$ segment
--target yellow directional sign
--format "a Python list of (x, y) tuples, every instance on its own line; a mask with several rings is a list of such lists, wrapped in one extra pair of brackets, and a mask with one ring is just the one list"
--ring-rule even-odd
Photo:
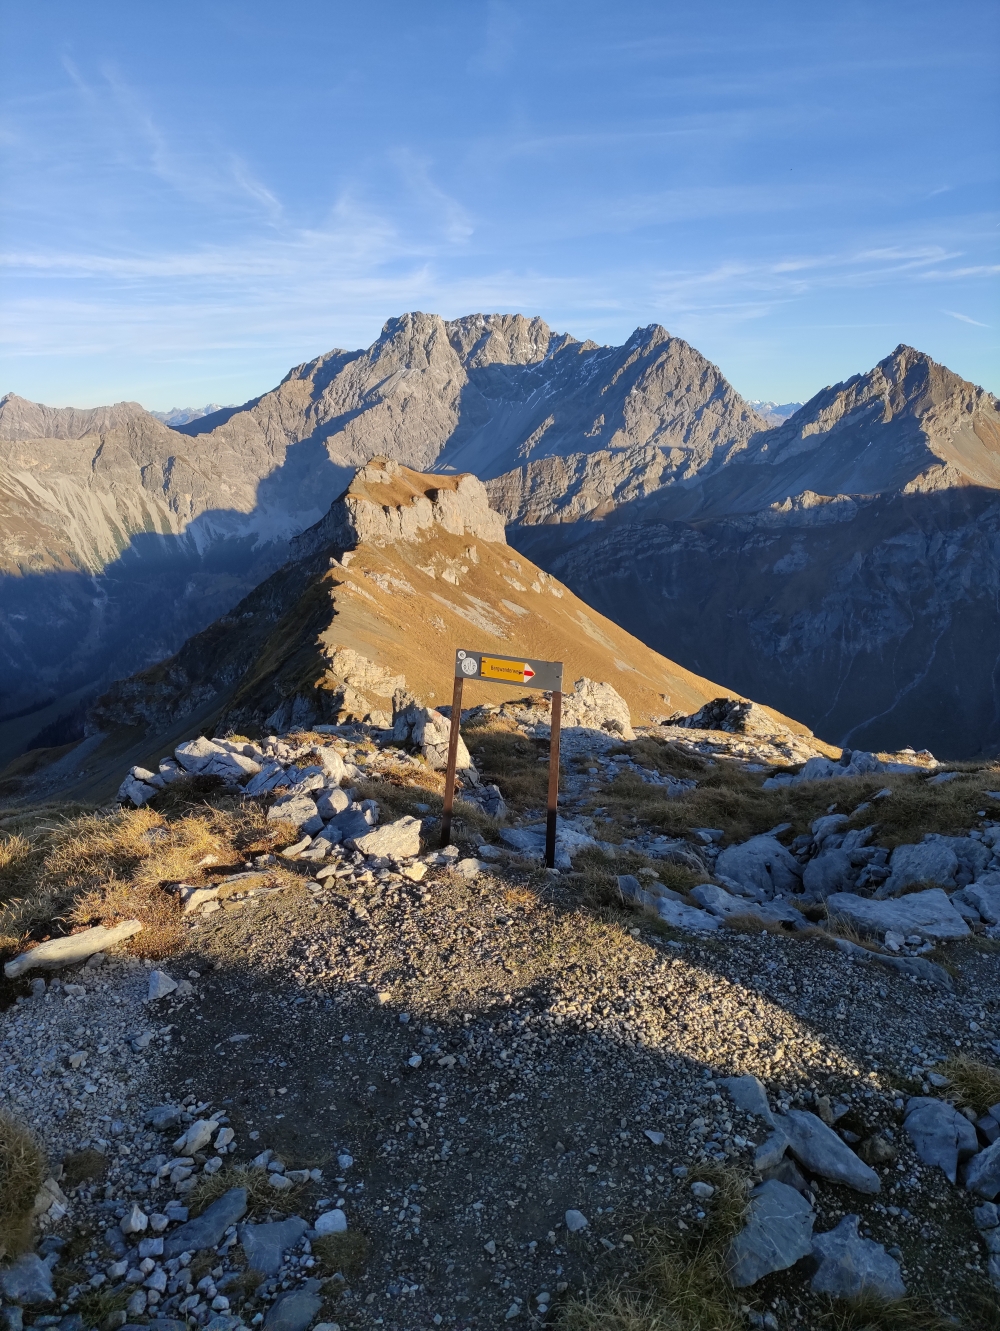
[(480, 678), (512, 683), (525, 683), (534, 678), (536, 672), (528, 663), (493, 657), (483, 655), (480, 661)]
[(441, 846), (450, 844), (463, 690), (465, 680), (501, 683), (510, 686), (526, 686), (551, 694), (551, 717), (549, 751), (549, 770), (545, 854), (545, 863), (550, 868), (554, 868), (556, 847), (563, 662), (512, 658), (459, 649), (455, 657), (454, 684), (441, 832)]
[(514, 658), (465, 650), (457, 650), (455, 664), (455, 677), (518, 686), (524, 686), (548, 692), (562, 692), (563, 663), (523, 658)]

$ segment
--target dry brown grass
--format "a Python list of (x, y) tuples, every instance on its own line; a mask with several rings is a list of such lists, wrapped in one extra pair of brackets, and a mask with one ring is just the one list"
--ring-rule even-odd
[(571, 1301), (565, 1308), (561, 1324), (573, 1331), (736, 1331), (744, 1325), (738, 1299), (725, 1273), (725, 1255), (729, 1242), (741, 1226), (748, 1199), (744, 1182), (733, 1170), (708, 1168), (696, 1171), (692, 1178), (712, 1183), (717, 1193), (706, 1206), (708, 1214), (704, 1230), (684, 1244), (672, 1236), (658, 1235), (651, 1238), (648, 1264), (635, 1282), (615, 1281), (589, 1298)]
[[(741, 765), (722, 759), (702, 770), (683, 769), (672, 756), (656, 752), (674, 747), (646, 737), (622, 748), (644, 764), (678, 776), (695, 776), (700, 784), (692, 793), (670, 800), (663, 788), (649, 785), (632, 773), (622, 773), (594, 801), (606, 807), (609, 823), (604, 839), (615, 840), (611, 824), (622, 830), (641, 823), (680, 837), (697, 825), (719, 828), (725, 832), (725, 844), (737, 843), (766, 832), (779, 823), (790, 822), (793, 835), (808, 831), (810, 823), (834, 805), (836, 811), (850, 814), (863, 802), (870, 806), (851, 819), (854, 827), (877, 825), (879, 842), (889, 847), (919, 840), (926, 831), (960, 835), (979, 823), (978, 810), (994, 804), (982, 792), (1000, 785), (1000, 770), (993, 766), (966, 773), (946, 785), (930, 787), (923, 776), (873, 774), (869, 777), (812, 782), (797, 787), (763, 790), (763, 776), (746, 772)], [(894, 792), (889, 797), (873, 801), (873, 795), (887, 786)]]
[(344, 1233), (325, 1235), (311, 1241), (312, 1254), (318, 1259), (323, 1274), (328, 1276), (340, 1272), (349, 1281), (357, 1278), (363, 1271), (368, 1256), (370, 1245), (366, 1236), (358, 1230), (349, 1230)]
[(608, 859), (601, 850), (583, 850), (574, 860), (575, 871), (571, 880), (586, 906), (596, 909), (612, 909), (620, 912), (626, 908), (617, 887), (616, 879), (619, 874), (638, 875), (640, 884), (648, 889), (653, 879), (639, 871), (653, 867), (659, 884), (684, 895), (707, 876), (664, 861), (653, 861), (638, 853), (625, 851), (618, 854), (613, 861)]
[(949, 1078), (959, 1103), (968, 1104), (981, 1116), (992, 1106), (1000, 1103), (1000, 1070), (962, 1055), (951, 1059), (942, 1065), (941, 1072)]
[(17, 1256), (30, 1246), (32, 1238), (32, 1210), (37, 1193), (45, 1179), (46, 1165), (44, 1154), (35, 1137), (22, 1125), (7, 1115), (0, 1112), (0, 1258)]
[[(831, 1303), (822, 1315), (821, 1325), (825, 1331), (943, 1331), (947, 1328), (954, 1331), (956, 1322), (939, 1314), (932, 1308), (918, 1299), (909, 1298), (888, 1302), (873, 1296), (863, 1296), (856, 1300), (837, 1300)], [(970, 1321), (961, 1323), (971, 1331), (986, 1331), (986, 1324)]]
[(23, 813), (4, 835), (0, 900), (0, 933), (8, 943), (22, 946), (56, 931), (99, 923), (109, 925), (126, 918), (139, 918), (146, 927), (127, 945), (133, 953), (157, 959), (172, 951), (181, 937), (179, 905), (169, 889), (183, 881), (197, 886), (209, 881), (212, 868), (242, 868), (247, 856), (272, 850), (286, 843), (288, 829), (267, 821), (264, 809), (223, 796), (213, 803), (182, 804), (172, 812), (161, 808), (123, 809), (59, 818), (50, 810)]
[(480, 722), (473, 722), (462, 729), (464, 737), (484, 782), (498, 784), (509, 807), (517, 813), (546, 806), (549, 765), (538, 760), (548, 755), (548, 742), (529, 739), (520, 732), (514, 723), (502, 717), (492, 717)]

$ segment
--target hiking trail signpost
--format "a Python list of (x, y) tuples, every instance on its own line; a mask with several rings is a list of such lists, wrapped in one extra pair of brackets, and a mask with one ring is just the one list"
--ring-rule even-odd
[(522, 688), (526, 687), (551, 692), (551, 718), (545, 861), (549, 869), (555, 866), (559, 772), (559, 749), (562, 691), (563, 663), (530, 659), (525, 657), (510, 657), (459, 649), (455, 658), (454, 683), (442, 824), (441, 847), (450, 844), (463, 687), (465, 680), (477, 680)]

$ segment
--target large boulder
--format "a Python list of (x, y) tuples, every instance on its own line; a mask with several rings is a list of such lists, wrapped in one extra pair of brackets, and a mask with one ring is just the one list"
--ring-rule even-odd
[(309, 1227), (305, 1220), (296, 1215), (280, 1221), (263, 1224), (243, 1224), (239, 1226), (238, 1237), (246, 1256), (249, 1268), (260, 1272), (267, 1277), (274, 1276), (280, 1270), (285, 1252), (296, 1245)]
[(4, 974), (9, 979), (14, 979), (32, 969), (58, 969), (77, 964), (126, 940), (142, 930), (143, 926), (139, 920), (132, 919), (112, 927), (96, 926), (76, 934), (49, 940), (7, 962), (4, 967)]
[(133, 766), (118, 790), (117, 798), (120, 803), (131, 802), (135, 807), (140, 807), (165, 788), (167, 783), (159, 773), (154, 773), (140, 766)]
[(264, 764), (259, 773), (253, 776), (245, 788), (245, 794), (249, 796), (261, 795), (267, 793), (280, 785), (288, 784), (288, 779), (286, 771), (282, 764), (274, 760), (270, 760)]
[(827, 913), (832, 922), (840, 918), (862, 933), (882, 936), (889, 930), (905, 935), (918, 935), (925, 940), (936, 941), (970, 936), (970, 929), (962, 916), (952, 905), (946, 893), (939, 887), (905, 895), (895, 900), (875, 900), (848, 893), (833, 894), (827, 900)]
[(227, 750), (201, 735), (200, 737), (180, 744), (174, 750), (176, 760), (187, 774), (200, 774), (208, 765), (212, 759), (227, 754)]
[[(451, 730), (451, 721), (436, 709), (414, 707), (410, 736), (413, 745), (419, 747), (428, 766), (435, 770), (444, 770), (447, 766), (448, 753)], [(456, 771), (474, 771), (474, 765), (464, 740), (459, 734), (456, 761)]]
[(573, 693), (563, 695), (561, 721), (562, 727), (574, 727), (603, 731), (625, 740), (635, 739), (628, 704), (612, 686), (605, 682), (596, 682), (584, 677), (575, 681)]
[(792, 855), (772, 835), (757, 835), (744, 843), (726, 848), (719, 856), (716, 863), (716, 872), (760, 893), (766, 900), (778, 893), (785, 895), (800, 890), (802, 870)]
[(875, 896), (880, 899), (896, 897), (902, 890), (914, 884), (927, 882), (953, 888), (956, 884), (956, 876), (959, 865), (955, 852), (944, 840), (924, 841), (918, 845), (901, 845), (894, 849), (889, 861), (890, 877), (877, 889)]
[(858, 871), (853, 865), (850, 854), (842, 849), (834, 849), (825, 851), (808, 862), (803, 871), (802, 881), (804, 893), (814, 901), (824, 900), (832, 894), (851, 891), (857, 879)]
[(776, 1180), (768, 1180), (755, 1188), (752, 1194), (745, 1227), (733, 1240), (727, 1252), (725, 1262), (730, 1279), (736, 1288), (746, 1288), (770, 1273), (789, 1268), (811, 1251), (814, 1214), (808, 1202), (796, 1189)]
[[(0, 1269), (0, 1292), (11, 1302), (29, 1306), (53, 1302), (56, 1296), (52, 1283), (50, 1267), (36, 1253), (28, 1253), (19, 1257), (8, 1267)], [(8, 1328), (11, 1323), (7, 1321)]]
[(861, 1236), (858, 1231), (859, 1216), (847, 1214), (833, 1230), (814, 1236), (811, 1250), (819, 1265), (811, 1280), (812, 1291), (851, 1301), (867, 1296), (888, 1302), (902, 1299), (906, 1294), (898, 1262), (890, 1256), (882, 1245)]
[(904, 1128), (921, 1160), (928, 1165), (941, 1168), (952, 1184), (957, 1180), (958, 1165), (975, 1154), (980, 1147), (975, 1126), (951, 1105), (933, 1097), (913, 1097), (907, 1101)]
[(316, 803), (310, 798), (309, 794), (292, 791), (285, 795), (279, 797), (268, 811), (268, 820), (290, 823), (305, 834), (314, 835), (323, 829), (323, 819), (317, 809)]

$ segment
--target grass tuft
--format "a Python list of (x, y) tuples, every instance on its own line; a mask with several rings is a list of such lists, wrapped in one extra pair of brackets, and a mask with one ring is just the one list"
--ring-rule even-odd
[(191, 1215), (195, 1217), (232, 1188), (245, 1188), (247, 1192), (247, 1214), (251, 1215), (264, 1213), (272, 1209), (289, 1210), (301, 1195), (304, 1185), (298, 1184), (287, 1190), (279, 1191), (271, 1187), (266, 1170), (236, 1167), (231, 1169), (223, 1168), (213, 1175), (202, 1176), (194, 1190), (188, 1196), (188, 1204)]
[(32, 1212), (36, 1196), (45, 1179), (46, 1163), (42, 1149), (33, 1134), (8, 1115), (0, 1113), (0, 1257), (16, 1257), (30, 1246), (32, 1238)]
[(589, 1298), (573, 1300), (564, 1309), (562, 1324), (571, 1331), (738, 1331), (743, 1325), (737, 1296), (725, 1273), (725, 1253), (746, 1212), (747, 1196), (743, 1179), (734, 1170), (709, 1167), (696, 1171), (691, 1179), (710, 1182), (717, 1191), (706, 1207), (707, 1217), (704, 1229), (686, 1244), (662, 1233), (651, 1240), (649, 1262), (632, 1286), (618, 1280)]
[(960, 1102), (969, 1104), (980, 1116), (992, 1106), (1000, 1103), (1000, 1070), (962, 1055), (949, 1060), (942, 1065), (941, 1072), (948, 1077)]
[[(909, 1298), (888, 1302), (873, 1295), (864, 1295), (856, 1299), (832, 1301), (822, 1315), (821, 1325), (825, 1331), (946, 1331), (954, 1331), (956, 1324), (954, 1320), (942, 1316), (919, 1299)], [(975, 1324), (970, 1322), (969, 1329)]]
[(329, 1276), (339, 1272), (349, 1281), (358, 1278), (364, 1270), (370, 1247), (367, 1237), (358, 1230), (349, 1230), (344, 1233), (325, 1235), (311, 1241), (312, 1253), (319, 1261), (323, 1274)]

